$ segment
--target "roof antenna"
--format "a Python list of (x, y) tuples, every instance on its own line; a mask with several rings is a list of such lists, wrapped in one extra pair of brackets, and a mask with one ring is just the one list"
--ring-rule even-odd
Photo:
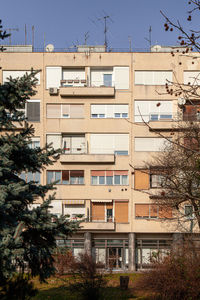
[(151, 51), (152, 41), (152, 36), (151, 35), (152, 31), (152, 27), (150, 25), (149, 30), (149, 38), (145, 38), (145, 39), (149, 44), (150, 49)]
[(104, 20), (104, 41), (105, 51), (107, 52), (108, 43), (107, 40), (107, 30), (108, 32), (107, 23), (107, 19), (111, 19), (109, 15), (106, 15), (101, 18), (98, 18), (99, 22), (100, 20)]
[(89, 31), (85, 33), (84, 36), (84, 45), (87, 45), (87, 41), (89, 37)]
[(132, 52), (132, 37), (130, 36), (128, 36), (129, 44), (129, 52)]
[(9, 35), (10, 33), (9, 38), (9, 45), (11, 45), (11, 35), (12, 35), (11, 31), (19, 31), (19, 28), (6, 28), (5, 31), (9, 31)]

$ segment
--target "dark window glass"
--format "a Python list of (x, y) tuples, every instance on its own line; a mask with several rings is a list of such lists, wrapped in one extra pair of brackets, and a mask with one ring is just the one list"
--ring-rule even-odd
[(40, 102), (27, 102), (27, 120), (31, 122), (39, 122), (40, 120)]

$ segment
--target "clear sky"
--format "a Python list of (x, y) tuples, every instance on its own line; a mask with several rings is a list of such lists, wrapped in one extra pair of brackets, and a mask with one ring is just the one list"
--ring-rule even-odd
[[(113, 21), (108, 20), (108, 46), (114, 48), (129, 48), (129, 37), (131, 37), (132, 47), (136, 49), (148, 48), (148, 42), (144, 39), (149, 37), (149, 27), (151, 24), (152, 30), (152, 44), (171, 45), (177, 45), (177, 32), (165, 32), (163, 24), (164, 20), (160, 13), (160, 9), (168, 16), (178, 20), (187, 25), (186, 18), (186, 13), (190, 7), (187, 0), (30, 0), (1, 0), (1, 18), (5, 28), (18, 28), (20, 31), (12, 31), (12, 44), (25, 44), (25, 23), (27, 28), (27, 43), (32, 44), (32, 25), (35, 29), (34, 38), (34, 44), (35, 48), (42, 48), (49, 43), (54, 44), (54, 48), (66, 48), (78, 44), (84, 44), (84, 34), (89, 31), (89, 36), (87, 43), (91, 45), (104, 44), (104, 24), (100, 19), (107, 15), (111, 17)], [(197, 25), (197, 16), (193, 22)]]

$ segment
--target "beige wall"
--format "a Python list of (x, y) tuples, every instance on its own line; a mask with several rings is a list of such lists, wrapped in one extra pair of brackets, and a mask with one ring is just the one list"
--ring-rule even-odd
[[(141, 191), (134, 190), (134, 169), (130, 166), (139, 167), (143, 167), (148, 160), (152, 159), (152, 155), (159, 154), (148, 152), (134, 152), (134, 137), (157, 137), (156, 133), (152, 132), (143, 124), (134, 124), (134, 100), (173, 100), (173, 112), (177, 114), (177, 99), (165, 93), (165, 86), (154, 86), (134, 85), (134, 70), (152, 70), (156, 71), (169, 70), (173, 71), (173, 80), (175, 80), (175, 74), (178, 81), (183, 81), (183, 70), (200, 70), (200, 61), (196, 59), (194, 64), (186, 57), (175, 55), (174, 57), (169, 53), (90, 53), (89, 56), (84, 53), (0, 53), (1, 64), (0, 77), (2, 82), (3, 74), (3, 70), (29, 70), (32, 68), (35, 70), (40, 70), (40, 85), (36, 86), (37, 94), (32, 98), (41, 100), (40, 109), (41, 119), (39, 123), (33, 123), (35, 130), (35, 136), (40, 136), (40, 142), (42, 147), (46, 142), (46, 133), (85, 133), (87, 137), (91, 133), (129, 133), (129, 156), (116, 156), (115, 163), (109, 163), (98, 161), (92, 164), (79, 162), (77, 154), (77, 163), (62, 163), (58, 161), (52, 166), (47, 167), (48, 170), (85, 170), (85, 181), (84, 185), (61, 185), (57, 186), (56, 195), (56, 199), (87, 199), (87, 207), (90, 208), (90, 199), (128, 199), (129, 203), (128, 216), (129, 224), (117, 224), (115, 232), (164, 233), (176, 231), (173, 226), (165, 226), (164, 222), (156, 220), (139, 220), (135, 219), (134, 211), (135, 203), (149, 203), (149, 195)], [(129, 67), (129, 89), (120, 90), (116, 90), (113, 96), (103, 96), (104, 93), (89, 97), (84, 94), (78, 97), (57, 95), (51, 96), (46, 88), (46, 66), (77, 67), (85, 67), (86, 73), (90, 72), (88, 67), (95, 67), (99, 68), (106, 67), (126, 66)], [(129, 174), (129, 186), (92, 186), (90, 170), (128, 170)], [(46, 107), (47, 103), (84, 104), (84, 119), (46, 119)], [(129, 104), (129, 119), (90, 119), (90, 104)], [(169, 128), (172, 124), (169, 122), (160, 123), (154, 126)], [(46, 183), (46, 170), (42, 174), (42, 183)]]

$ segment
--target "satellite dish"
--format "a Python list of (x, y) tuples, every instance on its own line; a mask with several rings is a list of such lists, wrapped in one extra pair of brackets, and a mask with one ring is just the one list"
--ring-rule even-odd
[(160, 52), (162, 48), (160, 45), (154, 45), (151, 49), (152, 52)]
[(186, 101), (186, 99), (182, 97), (178, 98), (178, 105), (181, 106), (185, 105)]
[(46, 52), (53, 52), (54, 48), (54, 45), (52, 44), (48, 44), (46, 47)]

